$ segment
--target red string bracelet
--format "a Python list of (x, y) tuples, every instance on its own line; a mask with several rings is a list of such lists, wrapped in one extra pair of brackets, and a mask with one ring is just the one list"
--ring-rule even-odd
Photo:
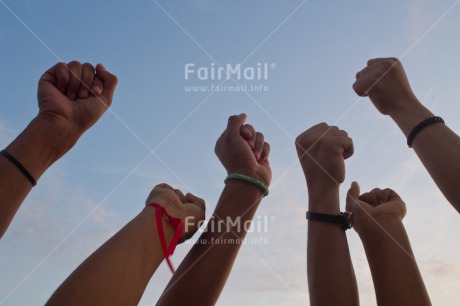
[[(181, 219), (170, 216), (166, 211), (164, 207), (159, 204), (155, 203), (150, 203), (146, 206), (154, 207), (156, 210), (155, 212), (158, 232), (161, 245), (165, 258), (170, 269), (174, 273), (175, 271), (170, 260), (170, 256), (173, 254), (176, 247), (182, 236), (182, 231), (184, 227), (183, 223)], [(171, 240), (169, 247), (166, 246), (165, 236), (164, 234), (162, 218), (163, 215), (166, 215), (168, 221), (175, 230), (174, 234)]]

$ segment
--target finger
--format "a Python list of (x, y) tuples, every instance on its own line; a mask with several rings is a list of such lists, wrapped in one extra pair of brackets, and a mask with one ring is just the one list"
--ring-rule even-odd
[(256, 160), (259, 160), (261, 156), (262, 151), (264, 146), (264, 136), (262, 133), (258, 132), (257, 131), (253, 151)]
[(367, 65), (370, 66), (381, 63), (382, 62), (390, 60), (398, 60), (394, 58), (375, 58), (373, 59), (368, 60)]
[(66, 93), (68, 85), (70, 81), (70, 77), (69, 70), (66, 64), (62, 62), (54, 66), (54, 74), (56, 78), (56, 86), (59, 91), (64, 94)]
[(66, 94), (69, 99), (74, 100), (76, 99), (80, 88), (81, 79), (82, 67), (81, 63), (80, 63), (76, 61), (72, 61), (67, 65), (69, 69), (70, 79), (70, 81), (68, 85)]
[(178, 189), (174, 189), (175, 192), (178, 196), (182, 203), (185, 203), (187, 201), (185, 196), (182, 192), (182, 191)]
[(367, 90), (371, 87), (372, 83), (373, 83), (371, 79), (367, 77), (361, 77), (352, 85), (353, 89), (357, 95), (363, 97), (367, 97), (368, 95)]
[(233, 135), (235, 136), (239, 135), (239, 132), (247, 117), (246, 114), (243, 113), (239, 115), (234, 115), (229, 117), (226, 131), (229, 135)]
[(382, 190), (376, 194), (377, 204), (378, 205), (382, 204), (387, 202), (389, 194), (387, 191), (383, 190)]
[(102, 94), (103, 90), (103, 81), (96, 75), (94, 78), (91, 88), (91, 93), (96, 96), (100, 96)]
[(338, 140), (342, 149), (342, 155), (344, 159), (347, 159), (352, 156), (354, 152), (354, 148), (353, 141), (350, 137), (339, 136), (339, 140)]
[(244, 126), (251, 132), (251, 138), (250, 136), (247, 140), (248, 143), (252, 150), (253, 149), (254, 149), (256, 137), (257, 137), (257, 134), (254, 127), (253, 126), (249, 124), (245, 124)]
[(306, 131), (307, 133), (307, 131), (320, 130), (325, 130), (329, 128), (330, 127), (327, 123), (323, 122), (319, 123), (313, 126)]
[(389, 188), (387, 188), (383, 190), (387, 193), (387, 201), (391, 201), (402, 200), (400, 196), (393, 190)]
[(270, 147), (269, 143), (265, 142), (263, 146), (263, 148), (259, 162), (260, 161), (263, 161), (261, 162), (267, 161), (270, 153)]
[(96, 65), (96, 73), (97, 75), (101, 80), (103, 84), (103, 90), (101, 94), (105, 99), (106, 105), (110, 106), (112, 102), (114, 92), (118, 82), (118, 78), (114, 75), (107, 71), (105, 67), (101, 64)]
[(157, 184), (151, 191), (148, 196), (146, 200), (146, 205), (148, 205), (150, 201), (150, 200), (155, 192), (159, 190), (157, 189), (164, 189), (175, 190), (172, 187), (167, 184), (163, 183), (159, 184)]
[(359, 197), (363, 199), (362, 200), (370, 204), (370, 205), (374, 207), (378, 205), (379, 204), (378, 193), (382, 192), (380, 191), (382, 190), (378, 188), (374, 188), (369, 192)]
[(360, 187), (358, 183), (354, 181), (355, 182), (352, 182), (351, 186), (347, 194), (346, 205), (346, 211), (353, 212), (356, 204), (359, 201)]
[(202, 209), (203, 211), (203, 213), (206, 209), (205, 201), (203, 199), (196, 196), (190, 193), (187, 193), (186, 196), (187, 201), (188, 201), (193, 204), (196, 205)]
[(78, 97), (82, 99), (89, 97), (90, 93), (91, 86), (92, 86), (95, 75), (95, 71), (93, 66), (92, 65), (88, 63), (83, 63), (82, 68), (81, 83), (79, 92)]
[(156, 188), (162, 188), (172, 190), (174, 191), (175, 189), (171, 186), (165, 183), (162, 183), (157, 185), (153, 188), (155, 189)]
[(372, 200), (370, 196), (370, 194), (371, 193), (367, 192), (363, 194), (362, 193), (359, 197), (359, 201), (360, 200), (367, 203), (371, 205)]
[(338, 132), (337, 130), (337, 135), (342, 136), (348, 137), (348, 133), (347, 132), (343, 130), (339, 130)]
[(370, 66), (368, 66), (364, 68), (360, 71), (356, 73), (356, 79), (360, 79), (358, 78), (363, 77), (367, 75), (370, 68)]
[(353, 85), (353, 88), (358, 95), (363, 96), (368, 96), (373, 87), (376, 86), (382, 77), (387, 73), (388, 69), (384, 69), (381, 65), (378, 65), (374, 63), (374, 64), (366, 67), (360, 72), (360, 76)]
[(252, 136), (252, 133), (251, 132), (246, 125), (242, 125), (244, 126), (241, 126), (240, 132), (241, 136), (247, 140)]
[(329, 127), (327, 123), (323, 122), (320, 123), (315, 125), (303, 132), (296, 138), (295, 143), (298, 148), (300, 148), (302, 147), (302, 143), (305, 138), (309, 136), (307, 135), (315, 134), (319, 131), (327, 131), (328, 127)]

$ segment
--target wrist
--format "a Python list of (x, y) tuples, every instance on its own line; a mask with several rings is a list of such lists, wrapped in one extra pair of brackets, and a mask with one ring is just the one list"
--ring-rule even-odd
[(310, 187), (308, 189), (308, 196), (309, 200), (308, 207), (308, 211), (319, 213), (332, 214), (336, 214), (340, 213), (339, 194), (339, 187), (336, 185), (332, 186), (326, 185), (328, 186), (314, 187), (316, 188)]
[(61, 157), (75, 144), (78, 139), (75, 135), (71, 135), (65, 130), (48, 119), (40, 115), (30, 121), (30, 123), (12, 143), (5, 150), (19, 161), (37, 181), (45, 170)]
[(395, 229), (403, 227), (402, 219), (398, 219), (397, 217), (393, 216), (382, 216), (380, 217), (376, 217), (372, 219), (367, 217), (366, 223), (358, 225), (355, 224), (355, 229), (360, 237), (364, 241), (368, 239), (375, 240), (377, 237), (388, 236), (388, 232), (392, 233)]
[(70, 150), (77, 142), (79, 138), (80, 138), (84, 131), (82, 131), (71, 123), (65, 120), (51, 115), (44, 114), (40, 114), (35, 117), (33, 121), (35, 126), (39, 128), (41, 132), (46, 134), (47, 144), (51, 147), (58, 157), (57, 159), (62, 156)]
[[(142, 218), (149, 224), (151, 229), (152, 229), (152, 232), (158, 232), (158, 227), (156, 219), (156, 208), (149, 206), (145, 206), (142, 211), (141, 214)], [(165, 216), (163, 215), (161, 219), (164, 231), (164, 233), (166, 237), (164, 238), (170, 239), (174, 233), (174, 229), (172, 225), (168, 222)]]
[(228, 170), (228, 171), (227, 175), (234, 174), (239, 174), (247, 176), (261, 182), (262, 183), (267, 186), (269, 186), (271, 182), (261, 176), (255, 171), (246, 169), (241, 170), (237, 169), (231, 169), (233, 170)]
[(415, 126), (425, 119), (433, 116), (433, 113), (424, 106), (414, 97), (411, 101), (407, 102), (400, 102), (401, 106), (397, 109), (389, 114), (392, 119), (396, 122), (406, 136), (406, 138)]
[(249, 198), (252, 199), (262, 198), (264, 197), (264, 193), (262, 189), (256, 185), (250, 182), (242, 180), (236, 179), (232, 179), (227, 181), (226, 186), (234, 192), (238, 194), (245, 195)]
[(308, 168), (304, 170), (308, 191), (320, 190), (318, 191), (325, 190), (334, 190), (339, 188), (345, 177), (345, 173), (340, 174), (336, 171), (330, 171), (324, 168)]

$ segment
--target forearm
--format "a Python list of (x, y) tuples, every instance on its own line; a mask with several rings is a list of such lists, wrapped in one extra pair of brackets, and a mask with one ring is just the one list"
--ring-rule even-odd
[(204, 232), (180, 265), (161, 297), (157, 305), (214, 305), (223, 289), (246, 233), (246, 225), (251, 221), (262, 198), (260, 189), (248, 183), (235, 180), (230, 180), (226, 186), (220, 198), (214, 213), (209, 222)]
[[(307, 257), (307, 267), (310, 301), (311, 305), (359, 305), (359, 299), (356, 280), (349, 252), (348, 244), (345, 232), (339, 225), (315, 221), (308, 221), (308, 228)], [(340, 210), (339, 201), (339, 191), (338, 187), (334, 187), (329, 190), (309, 190), (309, 211), (330, 214), (339, 214)]]
[[(454, 207), (460, 213), (460, 195), (457, 184), (460, 180), (460, 150), (460, 137), (451, 130), (447, 125), (439, 123), (435, 123), (421, 130), (415, 138), (413, 142), (413, 148), (429, 173), (446, 198)], [(407, 137), (414, 127), (425, 119), (435, 116), (418, 101), (415, 101), (402, 109), (395, 112), (390, 115), (400, 128), (406, 137)]]
[[(162, 251), (158, 234), (154, 208), (146, 207), (143, 211), (81, 264), (57, 290), (46, 304), (49, 305), (137, 305), (151, 277), (164, 258)], [(172, 239), (174, 230), (163, 218), (163, 226), (165, 233), (165, 238), (168, 243)]]
[(409, 240), (401, 220), (387, 219), (378, 222), (382, 226), (360, 234), (367, 256), (371, 271), (377, 298), (377, 302), (379, 306), (389, 305), (393, 306), (404, 305), (431, 305), (430, 300), (411, 248)]
[[(5, 150), (21, 163), (37, 181), (45, 171), (70, 148), (74, 145), (74, 136), (66, 135), (49, 121), (39, 116), (32, 121), (27, 127)], [(4, 234), (6, 230), (18, 209), (33, 186), (20, 170), (7, 159), (3, 156), (0, 157), (0, 238)]]

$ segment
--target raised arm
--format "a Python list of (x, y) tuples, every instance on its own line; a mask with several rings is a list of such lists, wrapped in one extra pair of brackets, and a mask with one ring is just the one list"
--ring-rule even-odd
[(392, 189), (375, 189), (360, 196), (359, 186), (355, 181), (349, 190), (347, 198), (347, 209), (354, 214), (354, 228), (359, 235), (363, 243), (374, 283), (378, 306), (432, 305), (431, 303), (413, 253), (410, 242), (402, 222), (406, 212), (405, 204), (397, 194)]
[[(402, 65), (397, 59), (391, 58), (369, 60), (367, 67), (357, 73), (353, 88), (359, 96), (368, 96), (372, 102), (382, 114), (391, 116), (407, 138), (416, 126), (426, 119), (435, 115), (422, 105), (416, 97), (411, 88)], [(412, 146), (425, 167), (443, 194), (456, 210), (460, 213), (460, 192), (458, 188), (458, 182), (460, 182), (460, 137), (451, 130), (446, 124), (434, 123), (421, 130), (414, 138)]]
[[(315, 221), (308, 221), (307, 268), (310, 301), (310, 305), (359, 305), (359, 300), (355, 276), (350, 256), (347, 239), (344, 228), (337, 224)], [(347, 133), (334, 126), (328, 126), (324, 122), (309, 129), (297, 137), (296, 144), (298, 154), (307, 182), (309, 199), (308, 204), (308, 212), (335, 215), (340, 214), (339, 195), (339, 187), (345, 178), (345, 160), (353, 154), (353, 144)]]
[[(247, 231), (247, 226), (253, 217), (263, 196), (261, 189), (254, 184), (232, 178), (226, 185), (219, 200), (216, 208), (204, 232), (180, 265), (161, 297), (157, 305), (214, 305), (222, 291)], [(271, 180), (271, 172), (268, 161), (269, 145), (264, 142), (264, 136), (260, 133), (256, 133), (251, 125), (244, 125), (246, 115), (242, 114), (238, 116), (230, 116), (227, 128), (217, 142), (215, 150), (217, 155), (229, 174), (243, 174), (259, 181), (268, 186)], [(243, 138), (244, 133), (248, 138)]]
[[(95, 68), (89, 64), (82, 65), (78, 62), (72, 62), (68, 64), (60, 63), (49, 69), (41, 78), (39, 82), (38, 93), (39, 113), (19, 136), (5, 149), (6, 153), (0, 156), (0, 238), (4, 234), (20, 206), (32, 188), (33, 180), (38, 180), (48, 168), (74, 146), (80, 136), (98, 120), (110, 105), (117, 82), (117, 78), (111, 74), (100, 64)], [(32, 177), (32, 181), (11, 161), (18, 161)]]
[[(46, 305), (137, 305), (150, 279), (164, 258), (161, 246), (154, 207), (146, 206), (142, 212), (97, 250), (74, 271), (57, 290)], [(204, 220), (205, 202), (191, 194), (183, 195), (180, 191), (165, 184), (161, 184), (155, 187), (149, 196), (146, 203), (156, 203), (165, 208), (168, 215), (182, 220), (185, 226), (182, 235), (182, 241), (186, 238), (190, 238), (197, 229), (199, 222)], [(174, 233), (174, 229), (163, 216), (162, 220), (166, 244), (169, 245)]]

